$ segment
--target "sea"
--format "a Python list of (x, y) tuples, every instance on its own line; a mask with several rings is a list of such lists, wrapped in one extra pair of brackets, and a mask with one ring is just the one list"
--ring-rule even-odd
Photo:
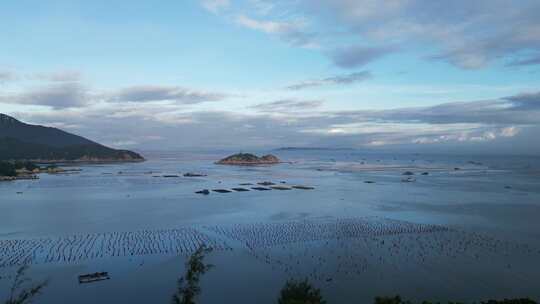
[[(0, 182), (0, 302), (8, 296), (18, 268), (29, 265), (25, 275), (35, 283), (47, 280), (48, 284), (34, 303), (170, 303), (180, 277), (186, 273), (185, 264), (190, 254), (202, 245), (213, 248), (205, 260), (215, 266), (202, 277), (198, 303), (276, 303), (281, 289), (288, 280), (307, 280), (320, 291), (328, 303), (372, 303), (376, 296), (399, 296), (415, 301), (468, 301), (524, 297), (540, 300), (540, 156), (455, 155), (384, 152), (344, 149), (285, 149), (255, 152), (259, 154), (271, 153), (283, 160), (281, 164), (264, 166), (231, 166), (214, 164), (232, 151), (143, 151), (146, 162), (103, 164), (62, 164), (68, 171), (57, 174), (40, 174), (39, 179)], [(106, 271), (109, 279), (90, 283), (79, 283), (79, 275)], [(204, 176), (184, 176), (185, 173), (197, 173)], [(209, 190), (208, 194), (195, 193), (205, 189)]]

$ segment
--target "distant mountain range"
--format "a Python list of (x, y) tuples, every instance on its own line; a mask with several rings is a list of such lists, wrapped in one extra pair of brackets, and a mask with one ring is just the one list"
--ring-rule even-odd
[(0, 113), (0, 160), (30, 160), (38, 162), (60, 162), (65, 161), (69, 162), (73, 161), (80, 162), (108, 162), (131, 161), (142, 161), (145, 159), (140, 155), (131, 151), (113, 149), (94, 142), (83, 137), (66, 132), (56, 128), (43, 126), (26, 124), (10, 116)]
[(275, 150), (282, 151), (327, 151), (325, 150), (334, 151), (339, 151), (343, 150), (345, 151), (354, 150), (353, 148), (339, 147), (334, 148), (330, 147), (282, 147)]

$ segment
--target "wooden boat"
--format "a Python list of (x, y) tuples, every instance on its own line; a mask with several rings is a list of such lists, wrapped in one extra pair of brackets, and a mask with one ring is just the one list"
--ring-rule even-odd
[(182, 175), (185, 177), (205, 177), (208, 175), (200, 173), (195, 173), (189, 172)]
[(405, 182), (410, 183), (410, 182), (414, 182), (417, 180), (413, 177), (406, 177), (408, 178), (403, 178), (402, 177), (401, 182)]
[(103, 280), (109, 280), (110, 278), (108, 272), (96, 272), (96, 273), (81, 275), (79, 275), (78, 279), (80, 284), (85, 283), (90, 283)]

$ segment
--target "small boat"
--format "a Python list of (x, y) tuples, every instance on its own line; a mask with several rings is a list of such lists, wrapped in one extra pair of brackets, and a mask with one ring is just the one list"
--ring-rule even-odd
[(409, 177), (401, 179), (401, 182), (414, 182), (417, 180), (413, 177)]
[(163, 175), (164, 178), (175, 178), (179, 177), (179, 175), (175, 175), (171, 174), (172, 175)]
[(109, 280), (110, 278), (108, 272), (96, 272), (96, 273), (81, 275), (79, 275), (78, 279), (80, 284), (85, 283), (89, 283), (104, 280)]
[(275, 185), (275, 183), (267, 181), (262, 182), (256, 183), (259, 185), (264, 186), (268, 186)]
[(185, 177), (205, 177), (208, 175), (200, 173), (195, 173), (189, 172), (182, 175)]
[(194, 192), (197, 194), (209, 195), (210, 193), (211, 192), (207, 189), (204, 189), (202, 190)]

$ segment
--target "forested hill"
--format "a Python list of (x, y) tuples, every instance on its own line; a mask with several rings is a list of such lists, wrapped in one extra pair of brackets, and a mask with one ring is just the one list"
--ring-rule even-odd
[(110, 148), (80, 136), (69, 133), (56, 128), (43, 126), (26, 124), (10, 116), (0, 113), (0, 160), (29, 160), (49, 162), (60, 161), (83, 161), (94, 162), (117, 161), (141, 161), (145, 159), (142, 156), (134, 152), (126, 150), (119, 150)]

